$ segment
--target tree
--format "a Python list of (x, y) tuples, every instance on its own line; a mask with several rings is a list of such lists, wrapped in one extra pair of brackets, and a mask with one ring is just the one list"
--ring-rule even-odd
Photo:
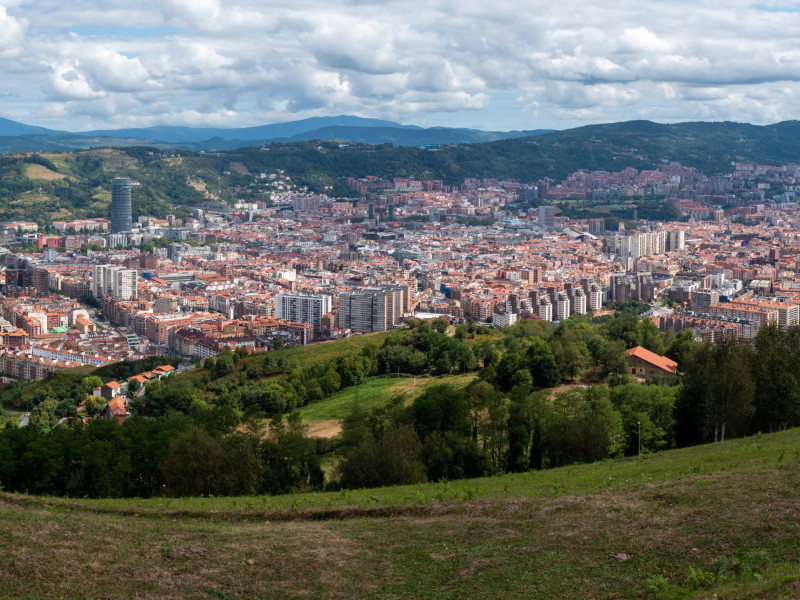
[(624, 374), (627, 369), (627, 359), (628, 359), (624, 342), (618, 340), (616, 341), (606, 341), (600, 346), (599, 353), (599, 362), (602, 369), (610, 374)]
[(625, 434), (625, 452), (628, 456), (637, 454), (639, 447), (639, 433), (641, 430), (641, 447), (643, 451), (658, 451), (674, 446), (675, 412), (675, 404), (678, 388), (665, 385), (648, 385), (628, 384), (615, 387), (610, 392), (610, 398), (615, 409), (620, 413)]
[(622, 449), (623, 433), (621, 417), (611, 404), (605, 388), (594, 386), (587, 390), (581, 391), (575, 390), (557, 395), (552, 404), (552, 408), (547, 412), (542, 441), (542, 448), (546, 463), (550, 467), (561, 466), (577, 462), (590, 462), (617, 455)]
[(326, 395), (332, 394), (340, 389), (341, 385), (341, 378), (339, 374), (335, 369), (331, 367), (326, 372), (324, 376), (319, 379), (319, 384), (321, 388)]
[(753, 377), (755, 385), (754, 400), (755, 412), (752, 425), (757, 429), (767, 431), (781, 430), (800, 423), (800, 329), (796, 327), (785, 334), (777, 325), (773, 324), (759, 330), (755, 340), (753, 362)]
[(705, 345), (697, 349), (687, 365), (683, 388), (676, 404), (676, 435), (679, 446), (708, 440), (721, 442), (732, 431), (734, 435), (741, 435), (747, 431), (753, 411), (754, 382), (752, 376), (753, 353), (749, 345), (741, 345), (730, 339), (724, 339), (713, 347)]
[(711, 349), (708, 345), (701, 345), (692, 355), (691, 359), (687, 363), (682, 386), (676, 401), (674, 412), (675, 420), (675, 437), (677, 446), (682, 447), (700, 444), (707, 442), (709, 438), (708, 433), (709, 414), (711, 401), (711, 384), (708, 374), (708, 365), (712, 362)]
[(413, 428), (406, 426), (389, 429), (379, 440), (372, 435), (366, 436), (355, 446), (346, 451), (337, 468), (339, 473), (341, 487), (348, 488), (376, 487), (384, 485), (410, 484), (425, 481), (425, 467), (421, 459), (422, 447)]
[(663, 340), (655, 324), (650, 319), (639, 319), (640, 339), (640, 345), (653, 352), (659, 355), (663, 355), (666, 350)]
[(233, 372), (235, 364), (232, 351), (227, 347), (217, 358), (213, 370), (213, 374), (214, 378), (219, 378), (224, 376)]
[(273, 494), (310, 491), (321, 488), (324, 478), (314, 440), (305, 437), (300, 431), (291, 430), (280, 434), (276, 438), (264, 440), (261, 446), (261, 459), (263, 466), (263, 491)]
[(95, 416), (102, 410), (102, 406), (104, 402), (100, 396), (88, 395), (84, 401), (84, 410), (88, 416)]
[(558, 367), (561, 374), (565, 379), (572, 380), (581, 373), (587, 364), (588, 354), (588, 350), (583, 342), (578, 339), (574, 332), (567, 330), (558, 339), (551, 342), (553, 357)]
[(104, 385), (102, 380), (99, 376), (93, 375), (85, 377), (81, 380), (80, 389), (83, 395), (91, 394), (93, 390)]
[(273, 339), (273, 350), (278, 351), (280, 351), (284, 349), (284, 341), (282, 337), (280, 336), (275, 336)]
[(690, 330), (683, 330), (675, 336), (666, 353), (666, 357), (678, 363), (678, 371), (684, 371), (694, 353), (701, 344), (695, 340), (694, 333)]
[(531, 344), (526, 352), (523, 364), (528, 368), (531, 373), (534, 385), (537, 387), (553, 387), (560, 383), (562, 376), (561, 372), (556, 362), (551, 349), (549, 345), (538, 337), (535, 337), (530, 340)]
[(435, 431), (443, 432), (453, 431), (463, 435), (469, 436), (471, 432), (468, 403), (464, 391), (458, 390), (447, 384), (440, 384), (429, 388), (415, 400), (412, 406), (412, 411), (414, 427), (420, 439), (424, 440), (428, 435)]
[(185, 496), (218, 495), (223, 491), (226, 463), (225, 454), (221, 444), (199, 428), (194, 428), (180, 436), (171, 444), (170, 451), (162, 465), (166, 494), (172, 496)]
[(425, 473), (429, 481), (452, 480), (484, 476), (489, 470), (486, 454), (481, 450), (473, 439), (451, 432), (442, 433), (434, 432), (426, 440), (421, 453), (425, 468)]
[(431, 323), (431, 327), (437, 332), (442, 335), (446, 333), (449, 326), (449, 322), (443, 318), (436, 318)]
[(733, 429), (735, 435), (740, 435), (746, 431), (753, 408), (754, 384), (751, 375), (752, 352), (749, 345), (739, 345), (734, 341), (726, 338), (716, 345), (712, 352), (711, 390), (709, 412), (714, 441), (725, 441), (726, 430)]
[(507, 352), (500, 360), (496, 368), (496, 375), (494, 381), (495, 385), (501, 390), (506, 391), (510, 389), (513, 376), (521, 365), (521, 359), (518, 353), (514, 352)]

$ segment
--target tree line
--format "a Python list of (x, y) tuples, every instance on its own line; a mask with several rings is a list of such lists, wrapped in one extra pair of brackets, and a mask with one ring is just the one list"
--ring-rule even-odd
[[(199, 369), (148, 384), (143, 397), (132, 402), (135, 415), (121, 425), (96, 420), (67, 426), (62, 421), (75, 415), (78, 403), (96, 413), (100, 408), (88, 394), (103, 381), (97, 373), (121, 379), (141, 370), (143, 365), (116, 365), (76, 380), (76, 374), (59, 373), (40, 383), (14, 385), (0, 396), (4, 403), (19, 406), (32, 402), (30, 427), (0, 430), (0, 483), (5, 489), (72, 496), (233, 495), (348, 488), (461, 478), (547, 468), (721, 440), (760, 431), (775, 431), (800, 424), (800, 329), (763, 328), (752, 344), (725, 340), (713, 346), (698, 342), (690, 332), (660, 334), (651, 321), (626, 313), (612, 317), (567, 319), (558, 326), (538, 321), (520, 321), (498, 333), (469, 323), (452, 329), (445, 321), (415, 322), (356, 352), (306, 365), (280, 351), (253, 356), (229, 350)], [(445, 383), (430, 386), (414, 400), (399, 398), (371, 412), (356, 410), (344, 421), (342, 434), (333, 440), (310, 440), (296, 410), (373, 376), (399, 373), (434, 376), (473, 372), (474, 380), (463, 388)], [(626, 373), (628, 346), (642, 345), (677, 361), (679, 374), (673, 382), (636, 383)], [(320, 464), (326, 456), (337, 465), (324, 481)], [(565, 383), (571, 388), (555, 394), (552, 388)]]

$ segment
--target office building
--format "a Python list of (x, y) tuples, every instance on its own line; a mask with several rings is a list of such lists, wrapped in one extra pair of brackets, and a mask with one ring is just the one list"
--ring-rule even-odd
[(131, 231), (132, 225), (131, 190), (133, 185), (130, 179), (126, 178), (113, 178), (112, 183), (111, 222), (111, 226), (110, 230), (112, 234)]

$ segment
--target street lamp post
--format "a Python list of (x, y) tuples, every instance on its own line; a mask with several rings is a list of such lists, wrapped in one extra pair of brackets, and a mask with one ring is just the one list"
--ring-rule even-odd
[(637, 420), (638, 432), (638, 455), (641, 455), (641, 422)]

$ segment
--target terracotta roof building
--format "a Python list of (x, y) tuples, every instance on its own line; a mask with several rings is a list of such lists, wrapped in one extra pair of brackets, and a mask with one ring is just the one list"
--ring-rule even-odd
[(627, 350), (629, 373), (637, 377), (649, 380), (653, 379), (657, 375), (662, 375), (667, 381), (671, 381), (675, 375), (678, 364), (676, 362), (652, 352), (641, 346), (638, 346)]

